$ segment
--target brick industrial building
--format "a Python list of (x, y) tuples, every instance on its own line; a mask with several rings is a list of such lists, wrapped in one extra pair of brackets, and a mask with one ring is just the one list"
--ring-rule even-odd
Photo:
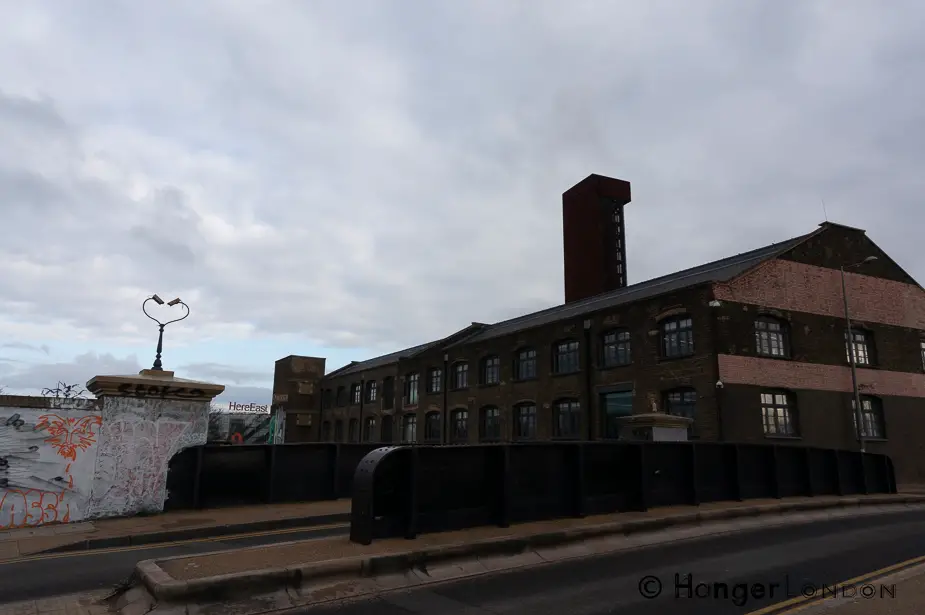
[(276, 361), (274, 400), (287, 410), (286, 441), (342, 441), (466, 443), (564, 438), (591, 439), (614, 437), (619, 417), (655, 410), (694, 417), (691, 437), (706, 440), (793, 443), (856, 450), (853, 389), (847, 343), (840, 269), (844, 267), (858, 368), (857, 376), (868, 451), (892, 454), (900, 482), (925, 482), (925, 457), (919, 440), (925, 428), (925, 290), (859, 229), (826, 222), (806, 235), (666, 276), (627, 286), (623, 209), (630, 201), (630, 183), (593, 174), (563, 194), (565, 304), (496, 324), (474, 323), (445, 338), (339, 368), (325, 375), (323, 358), (292, 356)]

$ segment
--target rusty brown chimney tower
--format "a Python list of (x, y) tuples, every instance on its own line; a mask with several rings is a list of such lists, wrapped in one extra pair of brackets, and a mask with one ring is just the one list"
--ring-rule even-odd
[(626, 247), (625, 243), (624, 206), (631, 201), (630, 182), (593, 174), (563, 193), (564, 282), (566, 304), (626, 286)]

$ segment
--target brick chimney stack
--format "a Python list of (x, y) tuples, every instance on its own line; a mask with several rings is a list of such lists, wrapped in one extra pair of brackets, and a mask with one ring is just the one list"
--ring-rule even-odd
[(564, 282), (566, 304), (627, 286), (625, 231), (623, 209), (631, 200), (630, 182), (593, 174), (563, 193)]

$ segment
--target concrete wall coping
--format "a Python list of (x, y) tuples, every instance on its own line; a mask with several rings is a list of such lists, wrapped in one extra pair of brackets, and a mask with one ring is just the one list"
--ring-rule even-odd
[(224, 385), (174, 377), (174, 372), (144, 369), (136, 375), (100, 375), (89, 380), (86, 385), (88, 391), (99, 397), (109, 396), (183, 400), (211, 401), (225, 390)]

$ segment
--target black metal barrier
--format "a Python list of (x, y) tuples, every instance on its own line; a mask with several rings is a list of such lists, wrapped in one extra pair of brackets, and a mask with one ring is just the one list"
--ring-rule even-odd
[(206, 445), (188, 448), (175, 455), (169, 462), (167, 478), (168, 496), (164, 510), (179, 510), (274, 503), (316, 501), (350, 497), (355, 469), (364, 456), (379, 445), (371, 444), (296, 443), (223, 446)]
[(695, 505), (706, 502), (803, 496), (896, 493), (895, 473), (891, 459), (886, 455), (793, 446), (678, 442), (546, 442), (542, 443), (459, 446), (406, 446), (377, 448), (366, 455), (357, 467), (353, 485), (350, 540), (368, 546), (374, 539), (401, 536), (414, 539), (418, 534), (492, 525), (503, 527), (516, 523), (617, 512), (638, 511), (674, 505)]

